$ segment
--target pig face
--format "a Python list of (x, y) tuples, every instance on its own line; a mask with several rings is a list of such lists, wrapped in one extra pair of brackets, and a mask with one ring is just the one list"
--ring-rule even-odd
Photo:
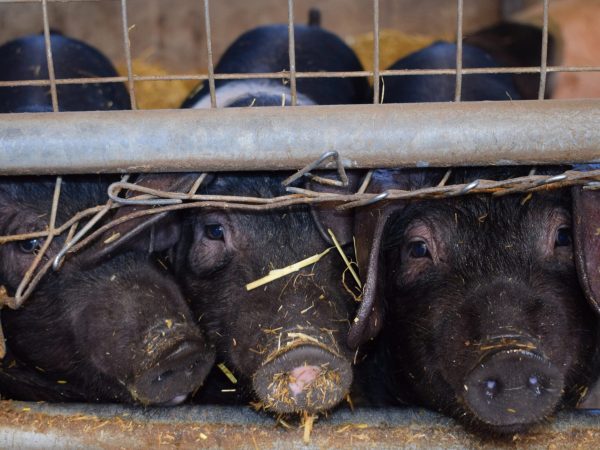
[[(194, 323), (188, 306), (174, 281), (166, 271), (157, 269), (141, 252), (116, 257), (90, 268), (82, 266), (79, 258), (68, 259), (60, 273), (48, 273), (20, 310), (3, 310), (2, 321), (11, 355), (2, 371), (7, 374), (0, 388), (5, 392), (26, 400), (54, 399), (43, 390), (58, 390), (57, 398), (72, 400), (141, 402), (145, 403), (179, 403), (200, 386), (214, 359), (214, 352)], [(4, 234), (25, 232), (42, 229), (49, 209), (53, 182), (41, 180), (16, 182), (4, 179), (0, 188), (0, 232)], [(0, 282), (13, 294), (24, 272), (31, 262), (42, 241), (36, 239), (0, 245)], [(87, 179), (64, 181), (62, 206), (58, 216), (59, 224), (73, 212), (98, 203), (107, 186)], [(57, 238), (56, 247), (50, 249), (47, 258), (53, 257), (61, 241)], [(29, 389), (22, 386), (25, 380), (33, 380)], [(43, 372), (39, 377), (31, 374), (37, 370)], [(11, 377), (10, 372), (27, 375)], [(65, 394), (64, 382), (69, 385)]]
[[(200, 323), (215, 340), (220, 357), (250, 385), (267, 408), (277, 412), (319, 411), (331, 408), (345, 397), (352, 379), (349, 350), (343, 345), (353, 301), (342, 286), (342, 276), (345, 266), (334, 248), (316, 264), (250, 291), (246, 290), (246, 284), (263, 277), (271, 270), (282, 268), (324, 251), (329, 245), (321, 236), (307, 207), (295, 207), (274, 211), (199, 210), (187, 218), (187, 231), (179, 245), (177, 267)], [(279, 184), (282, 178), (264, 175), (225, 175), (217, 177), (208, 190), (214, 192), (271, 197), (284, 191)]]
[(162, 271), (136, 255), (122, 255), (97, 268), (82, 272), (72, 265), (64, 273), (43, 283), (22, 309), (15, 311), (9, 310), (3, 311), (3, 323), (8, 343), (16, 361), (17, 368), (24, 366), (41, 368), (48, 379), (65, 381), (73, 389), (78, 389), (80, 400), (175, 404), (184, 401), (188, 394), (200, 386), (212, 363), (213, 355), (199, 329), (195, 326), (187, 305), (174, 282)]
[(383, 340), (392, 361), (392, 369), (388, 376), (396, 395), (453, 415), (466, 424), (499, 432), (518, 432), (548, 416), (560, 405), (575, 401), (589, 380), (596, 330), (595, 319), (578, 284), (573, 259), (571, 236), (570, 196), (565, 192), (496, 198), (476, 197), (411, 204), (389, 221), (384, 244), (386, 323)]

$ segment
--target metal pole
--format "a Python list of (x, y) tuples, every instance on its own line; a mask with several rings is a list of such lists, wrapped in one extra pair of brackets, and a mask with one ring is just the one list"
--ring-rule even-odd
[(300, 169), (327, 151), (339, 151), (346, 167), (451, 166), (459, 165), (579, 162), (600, 160), (600, 100), (545, 100), (521, 102), (480, 102), (385, 105), (319, 106), (291, 108), (274, 107), (206, 110), (125, 111), (70, 113), (7, 114), (0, 116), (0, 175), (111, 172), (257, 170)]

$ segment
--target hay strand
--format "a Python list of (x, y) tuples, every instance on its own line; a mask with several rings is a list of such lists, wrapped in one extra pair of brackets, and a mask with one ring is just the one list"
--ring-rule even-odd
[(216, 365), (233, 384), (237, 384), (237, 379), (230, 370), (226, 367), (224, 363), (220, 363)]
[(331, 237), (334, 244), (339, 253), (344, 261), (348, 269), (352, 275), (358, 286), (358, 287), (362, 289), (362, 284), (357, 274), (342, 249), (332, 230), (328, 228), (328, 232)]
[(283, 268), (271, 270), (268, 275), (264, 277), (247, 284), (245, 290), (249, 291), (269, 283), (275, 280), (300, 270), (303, 268), (316, 263), (330, 251), (334, 247), (330, 247), (323, 252), (312, 256), (300, 261)]

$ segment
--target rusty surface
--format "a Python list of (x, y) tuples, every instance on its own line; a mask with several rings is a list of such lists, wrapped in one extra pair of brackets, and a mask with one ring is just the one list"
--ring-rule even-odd
[(395, 409), (350, 411), (343, 409), (326, 418), (320, 418), (314, 424), (309, 445), (303, 443), (303, 430), (297, 421), (286, 421), (285, 426), (279, 425), (268, 415), (256, 413), (247, 408), (195, 406), (185, 406), (173, 408), (137, 408), (114, 405), (55, 405), (2, 401), (0, 405), (0, 447), (5, 448), (101, 448), (105, 449), (136, 448), (214, 448), (283, 449), (340, 448), (500, 448), (596, 448), (600, 439), (600, 417), (590, 413), (562, 413), (558, 418), (538, 427), (528, 434), (511, 436), (501, 441), (467, 433), (452, 420), (423, 410)]
[(261, 169), (280, 170), (299, 169), (312, 162), (326, 150), (338, 151), (346, 167), (418, 167), (439, 166), (492, 164), (545, 164), (600, 161), (600, 100), (545, 100), (518, 102), (479, 102), (382, 105), (239, 108), (200, 110), (112, 111), (65, 113), (9, 114), (0, 117), (0, 175), (113, 172), (254, 170)]

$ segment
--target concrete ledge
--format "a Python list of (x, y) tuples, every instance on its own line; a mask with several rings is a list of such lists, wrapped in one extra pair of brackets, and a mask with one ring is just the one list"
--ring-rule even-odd
[(424, 410), (414, 409), (363, 409), (352, 412), (344, 408), (315, 422), (309, 445), (302, 443), (303, 430), (292, 420), (288, 421), (289, 429), (277, 424), (271, 416), (242, 407), (186, 406), (171, 408), (138, 408), (119, 405), (46, 404), (5, 401), (0, 403), (0, 448), (59, 448), (63, 449), (94, 448), (110, 449), (125, 448), (245, 448), (249, 449), (376, 448), (380, 449), (395, 448), (597, 448), (600, 441), (600, 416), (593, 411), (562, 412), (557, 418), (532, 430), (529, 434), (512, 436), (507, 441), (492, 441), (468, 433), (451, 419)]

